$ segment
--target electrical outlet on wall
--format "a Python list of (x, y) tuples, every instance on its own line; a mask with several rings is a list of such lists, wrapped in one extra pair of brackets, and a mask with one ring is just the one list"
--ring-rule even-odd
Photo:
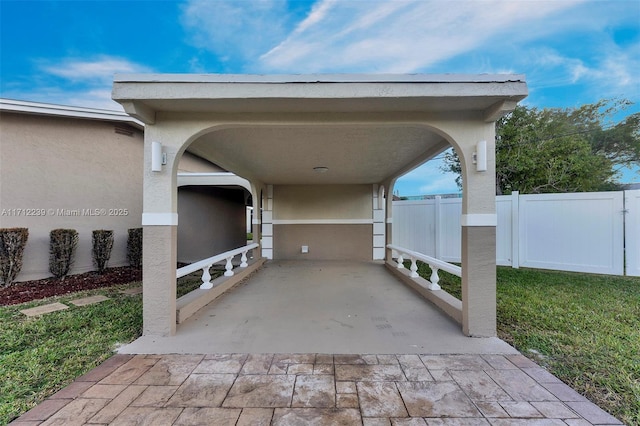
[(302, 247), (301, 245), (301, 253), (308, 253), (309, 251), (309, 246), (307, 246), (303, 245)]

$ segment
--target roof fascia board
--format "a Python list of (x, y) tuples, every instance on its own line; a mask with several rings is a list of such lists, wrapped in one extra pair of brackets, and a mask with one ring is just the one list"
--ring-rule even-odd
[(518, 101), (524, 99), (528, 94), (525, 82), (492, 83), (462, 83), (458, 82), (446, 83), (348, 83), (344, 85), (304, 84), (282, 84), (277, 89), (274, 85), (257, 83), (242, 84), (205, 82), (181, 83), (166, 81), (164, 82), (137, 83), (114, 82), (112, 98), (122, 104), (129, 102), (162, 101), (176, 101), (180, 100), (213, 102), (225, 100), (243, 101), (280, 99), (307, 102), (318, 100), (333, 102), (374, 99), (379, 102), (388, 99), (396, 103), (411, 100), (482, 98), (491, 97), (497, 100), (507, 100)]
[(32, 102), (15, 100), (0, 98), (0, 111), (25, 113), (37, 115), (42, 115), (73, 118), (92, 119), (104, 121), (123, 122), (130, 124), (140, 129), (144, 129), (144, 124), (140, 121), (128, 115), (124, 112), (89, 108), (65, 106), (61, 105)]
[(120, 83), (267, 83), (276, 84), (299, 83), (478, 83), (525, 82), (525, 76), (521, 74), (324, 74), (290, 75), (212, 74), (116, 74), (113, 82)]

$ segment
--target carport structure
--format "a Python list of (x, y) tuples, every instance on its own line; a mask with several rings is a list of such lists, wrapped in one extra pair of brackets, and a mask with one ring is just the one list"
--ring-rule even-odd
[[(126, 112), (145, 123), (143, 284), (144, 335), (173, 335), (176, 331), (177, 162), (186, 150), (250, 181), (254, 210), (253, 234), (260, 247), (254, 251), (261, 260), (383, 260), (394, 269), (397, 252), (388, 246), (392, 243), (392, 194), (396, 179), (452, 146), (460, 157), (463, 178), (462, 239), (462, 300), (459, 317), (464, 335), (473, 336), (494, 336), (496, 332), (495, 268), (495, 121), (510, 111), (528, 92), (522, 75), (305, 75), (287, 76), (134, 74), (115, 76), (112, 98), (122, 104)], [(166, 155), (166, 164), (160, 166), (154, 152)]]

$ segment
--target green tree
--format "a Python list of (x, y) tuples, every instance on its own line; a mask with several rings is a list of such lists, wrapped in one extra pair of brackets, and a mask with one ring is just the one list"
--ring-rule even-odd
[[(623, 166), (640, 165), (640, 113), (630, 115), (618, 123), (612, 122), (612, 118), (631, 104), (627, 101), (615, 101), (603, 100), (596, 103), (568, 109), (539, 109), (519, 106), (511, 113), (500, 119), (496, 124), (496, 194), (508, 194), (516, 190), (525, 193), (581, 192), (616, 189), (617, 169)], [(461, 188), (460, 163), (455, 151), (445, 153), (443, 171), (458, 173), (457, 183)]]

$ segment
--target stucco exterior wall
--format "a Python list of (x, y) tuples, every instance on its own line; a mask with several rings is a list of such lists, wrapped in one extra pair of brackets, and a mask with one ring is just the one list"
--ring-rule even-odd
[[(274, 225), (273, 230), (274, 259), (299, 260), (351, 260), (368, 261), (372, 260), (373, 243), (372, 236), (372, 225), (360, 224), (292, 224), (288, 225)], [(308, 253), (301, 253), (301, 245), (309, 246)]]
[[(129, 265), (126, 257), (128, 229), (141, 227), (143, 196), (143, 131), (124, 123), (77, 118), (36, 115), (3, 111), (0, 115), (0, 228), (25, 227), (29, 229), (29, 238), (24, 252), (23, 267), (16, 281), (24, 281), (49, 277), (49, 232), (57, 228), (70, 228), (79, 231), (79, 241), (70, 275), (95, 270), (92, 259), (92, 231), (99, 229), (113, 230), (115, 240), (109, 266)], [(212, 250), (223, 247), (222, 251), (245, 244), (246, 230), (243, 194), (238, 199), (207, 200), (209, 215), (218, 208), (226, 218), (225, 222), (229, 227), (209, 228), (208, 235), (216, 232), (218, 236)], [(223, 169), (186, 152), (181, 158), (178, 168), (181, 172), (219, 172)], [(183, 252), (198, 252), (200, 240), (193, 242), (194, 248), (188, 248), (187, 238), (183, 238)], [(185, 213), (186, 224), (190, 222), (190, 213)], [(115, 129), (127, 130), (131, 135), (123, 134)], [(238, 215), (232, 220), (228, 218), (232, 213)], [(186, 225), (183, 230), (187, 232), (191, 229)]]
[(372, 202), (371, 185), (274, 185), (273, 220), (345, 220), (372, 219)]
[(177, 254), (178, 262), (190, 263), (204, 259), (226, 251), (246, 245), (246, 209), (244, 199), (244, 189), (234, 189), (198, 186), (185, 186), (178, 188), (178, 212), (179, 218), (178, 227)]
[[(273, 190), (273, 259), (339, 260), (343, 259), (358, 260), (371, 260), (373, 247), (372, 200), (372, 185), (274, 185)], [(303, 245), (309, 248), (308, 253), (302, 253), (301, 249)]]
[[(109, 266), (127, 265), (126, 254), (127, 229), (141, 226), (143, 137), (142, 131), (122, 123), (70, 118), (41, 116), (3, 112), (0, 119), (0, 227), (25, 227), (29, 229), (29, 237), (24, 254), (24, 265), (16, 281), (44, 278), (50, 276), (48, 265), (50, 231), (57, 228), (72, 228), (78, 231), (80, 237), (71, 274), (94, 270), (91, 253), (92, 230), (113, 229), (115, 240)], [(123, 128), (132, 132), (130, 136), (116, 132), (116, 128)], [(33, 209), (19, 214), (17, 209)]]

